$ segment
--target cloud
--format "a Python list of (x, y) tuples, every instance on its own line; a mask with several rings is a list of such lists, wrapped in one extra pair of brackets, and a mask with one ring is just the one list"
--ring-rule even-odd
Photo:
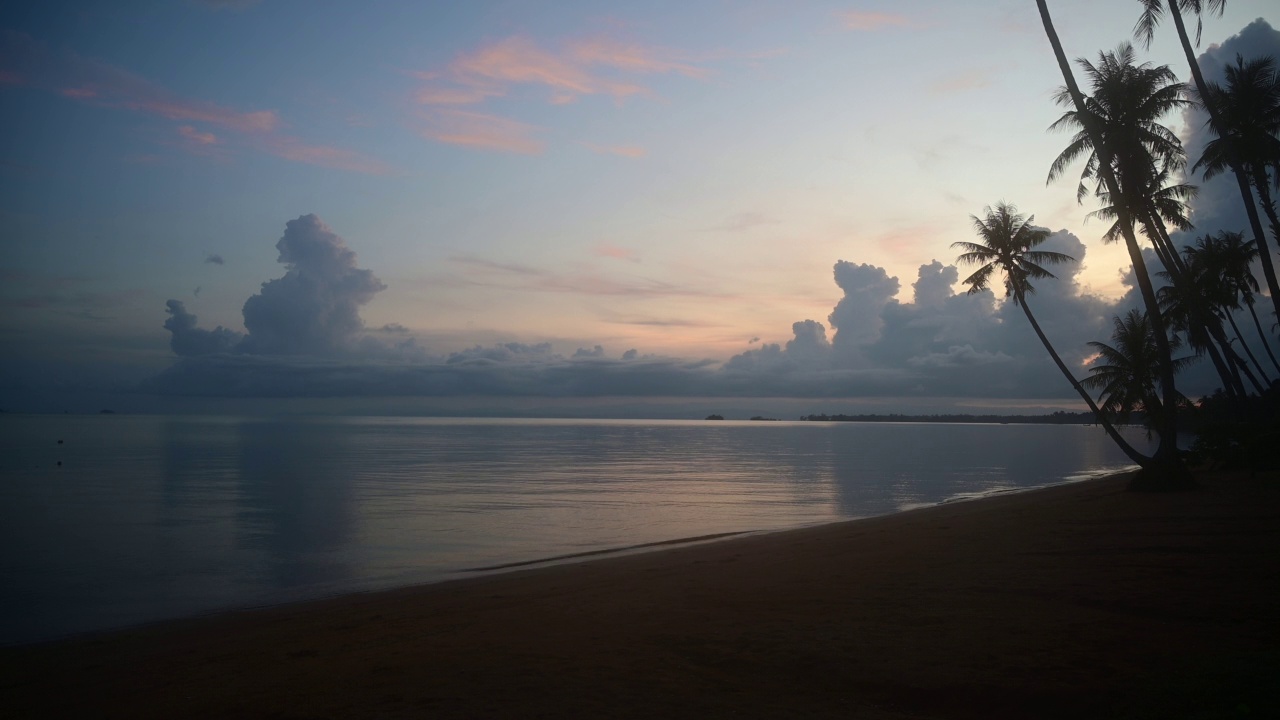
[(637, 159), (647, 155), (646, 149), (642, 147), (629, 145), (611, 146), (602, 146), (585, 142), (582, 144), (596, 154), (606, 154), (633, 159)]
[(713, 297), (726, 298), (734, 295), (696, 287), (690, 287), (639, 276), (623, 277), (603, 274), (590, 270), (566, 272), (545, 269), (514, 263), (502, 263), (467, 255), (456, 255), (448, 259), (463, 270), (462, 281), (473, 285), (492, 286), (531, 291), (577, 294), (592, 296), (669, 297)]
[[(961, 270), (938, 259), (918, 266), (909, 303), (896, 299), (901, 283), (879, 266), (842, 260), (833, 265), (832, 278), (843, 294), (824, 323), (811, 318), (793, 322), (786, 341), (758, 343), (725, 361), (645, 355), (635, 348), (611, 358), (602, 344), (580, 346), (563, 354), (549, 343), (499, 342), (436, 356), (417, 346), (411, 332), (397, 322), (366, 332), (358, 310), (384, 287), (370, 271), (358, 268), (354, 253), (313, 215), (291, 221), (277, 246), (287, 272), (245, 303), (245, 337), (224, 328), (204, 331), (181, 303), (170, 300), (166, 324), (178, 362), (145, 384), (151, 391), (174, 394), (232, 396), (348, 396), (353, 395), (567, 397), (613, 396), (855, 398), (967, 397), (988, 399), (1055, 398), (1070, 404), (1076, 399), (1017, 306), (989, 290), (972, 295), (953, 289)], [(1087, 248), (1077, 237), (1061, 230), (1051, 235), (1043, 248), (1073, 256), (1081, 262), (1053, 267), (1058, 280), (1041, 280), (1027, 304), (1065, 362), (1083, 377), (1092, 356), (1086, 342), (1109, 337), (1111, 320), (1136, 302), (1132, 293), (1114, 302), (1084, 292), (1078, 279)], [(581, 293), (648, 292), (625, 284), (593, 289), (581, 277), (518, 264), (455, 257), (454, 262), (508, 286)], [(1202, 362), (1180, 377), (1180, 387), (1189, 395), (1207, 394), (1217, 383)], [(616, 322), (678, 324), (678, 320), (622, 319)], [(405, 338), (393, 346), (384, 340)]]
[(603, 38), (575, 41), (556, 49), (545, 49), (526, 36), (513, 36), (486, 44), (458, 56), (442, 71), (416, 73), (417, 77), (430, 83), (414, 94), (419, 103), (431, 105), (475, 104), (492, 97), (503, 96), (516, 86), (540, 87), (548, 91), (547, 100), (555, 105), (570, 102), (581, 96), (603, 94), (619, 100), (649, 92), (646, 88), (632, 82), (598, 72), (597, 68), (608, 68), (624, 75), (675, 73), (694, 78), (705, 78), (709, 71), (686, 61), (673, 51)]
[(331, 146), (306, 144), (296, 138), (282, 135), (268, 135), (260, 139), (260, 147), (269, 154), (295, 162), (370, 175), (390, 175), (395, 173), (395, 168), (387, 163), (354, 151)]
[(898, 278), (888, 276), (884, 269), (867, 264), (856, 264), (841, 260), (834, 266), (834, 280), (844, 294), (827, 319), (836, 331), (832, 345), (846, 356), (852, 356), (877, 339), (882, 325), (881, 312), (899, 290)]
[(1013, 358), (1001, 352), (976, 351), (970, 343), (962, 346), (951, 346), (944, 352), (933, 352), (909, 358), (906, 363), (914, 367), (969, 367), (1012, 362)]
[(275, 110), (240, 111), (211, 102), (183, 97), (153, 82), (119, 67), (69, 52), (52, 53), (44, 45), (21, 33), (6, 30), (0, 37), (0, 75), (19, 79), (23, 84), (57, 93), (67, 99), (103, 107), (127, 110), (178, 123), (176, 130), (189, 150), (204, 154), (210, 146), (224, 144), (223, 139), (206, 128), (210, 127), (236, 135), (243, 146), (296, 162), (369, 174), (389, 174), (392, 170), (389, 165), (351, 150), (305, 143), (280, 131), (284, 123)]
[(170, 347), (177, 356), (199, 356), (230, 352), (243, 338), (243, 334), (218, 326), (213, 331), (197, 328), (197, 316), (188, 312), (181, 301), (171, 299), (166, 302), (166, 311), (170, 316), (164, 323), (164, 328), (171, 333)]
[[(1205, 183), (1198, 175), (1187, 180), (1199, 184), (1198, 194), (1190, 203), (1193, 211), (1191, 219), (1198, 228), (1193, 232), (1174, 235), (1184, 244), (1190, 243), (1195, 236), (1225, 230), (1238, 232), (1243, 230), (1247, 237), (1252, 237), (1250, 226), (1234, 175), (1228, 171)], [(1248, 59), (1269, 55), (1280, 59), (1280, 32), (1273, 28), (1260, 17), (1222, 43), (1210, 46), (1198, 59), (1207, 82), (1225, 83), (1225, 65), (1234, 64), (1238, 54)], [(1183, 140), (1190, 166), (1199, 159), (1204, 148), (1212, 137), (1207, 125), (1209, 116), (1198, 107), (1191, 106), (1184, 113), (1184, 120), (1187, 130)], [(1259, 210), (1264, 229), (1267, 221)]]
[(437, 110), (424, 116), (426, 123), (420, 133), (425, 137), (438, 142), (479, 149), (530, 155), (543, 153), (545, 145), (543, 141), (534, 137), (539, 128), (506, 118), (481, 113), (456, 110)]
[(357, 311), (386, 286), (368, 270), (357, 268), (355, 253), (315, 215), (305, 215), (287, 223), (285, 232), (277, 244), (280, 262), (288, 268), (285, 276), (264, 283), (260, 292), (246, 300), (243, 310), (244, 322), (248, 334), (240, 348), (243, 352), (261, 354), (331, 355), (348, 349), (364, 327)]
[(889, 28), (908, 28), (914, 24), (903, 14), (851, 10), (838, 12), (837, 15), (846, 29), (858, 31), (874, 31)]
[[(517, 35), (486, 43), (459, 55), (442, 69), (410, 73), (424, 83), (411, 93), (416, 104), (435, 110), (424, 114), (426, 126), (420, 133), (427, 139), (479, 149), (531, 154), (541, 153), (544, 144), (531, 136), (537, 129), (520, 122), (479, 111), (466, 112), (459, 108), (482, 105), (491, 99), (505, 97), (521, 88), (542, 91), (545, 102), (554, 105), (571, 105), (584, 96), (604, 95), (620, 103), (631, 97), (651, 94), (649, 88), (636, 82), (639, 75), (674, 74), (692, 78), (706, 78), (711, 72), (674, 50), (601, 37), (571, 41), (550, 47), (542, 46), (527, 36)], [(584, 142), (592, 151), (632, 158), (643, 157), (645, 149), (635, 146), (600, 146)]]
[(201, 132), (189, 125), (178, 126), (178, 134), (191, 143), (199, 145), (212, 145), (217, 143), (218, 139), (213, 133)]
[[(368, 270), (357, 267), (355, 253), (315, 215), (305, 215), (286, 223), (286, 231), (277, 243), (278, 261), (287, 267), (284, 276), (263, 283), (260, 292), (247, 299), (242, 311), (246, 335), (219, 327), (211, 331), (197, 327), (196, 316), (186, 311), (184, 303), (171, 299), (165, 304), (170, 317), (163, 325), (172, 334), (171, 347), (179, 357), (225, 353), (333, 357), (380, 348), (366, 344), (358, 309), (387, 287)], [(212, 254), (206, 261), (222, 262), (220, 257)]]
[(640, 263), (640, 258), (634, 249), (625, 248), (605, 243), (597, 244), (593, 249), (593, 254), (598, 256)]
[(220, 266), (226, 264), (222, 256), (218, 254), (209, 254), (204, 261), (205, 264), (215, 264)]

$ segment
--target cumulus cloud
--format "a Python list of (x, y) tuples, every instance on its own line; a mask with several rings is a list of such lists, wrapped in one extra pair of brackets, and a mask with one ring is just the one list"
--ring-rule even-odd
[[(278, 259), (287, 269), (283, 276), (263, 283), (261, 291), (246, 300), (242, 312), (247, 335), (219, 327), (212, 331), (198, 328), (196, 316), (188, 312), (182, 302), (170, 299), (166, 305), (170, 316), (163, 326), (172, 333), (171, 347), (178, 356), (205, 355), (230, 352), (261, 355), (302, 355), (318, 357), (340, 355), (358, 348), (367, 350), (369, 346), (361, 343), (364, 326), (358, 310), (386, 287), (371, 271), (357, 267), (355, 253), (315, 215), (305, 215), (287, 223), (285, 233), (277, 243)], [(221, 264), (220, 256), (212, 255), (205, 261)], [(392, 331), (403, 326), (385, 326), (385, 330)]]
[(197, 328), (197, 316), (188, 312), (181, 301), (171, 299), (166, 302), (166, 311), (170, 316), (164, 323), (164, 328), (171, 333), (170, 347), (175, 354), (181, 356), (198, 356), (229, 352), (243, 339), (242, 334), (219, 326), (212, 330)]
[(204, 263), (209, 264), (224, 265), (225, 263), (224, 259), (221, 255), (217, 254), (208, 254), (204, 262)]
[[(402, 325), (390, 323), (366, 332), (358, 310), (384, 287), (370, 271), (359, 268), (353, 251), (315, 216), (305, 216), (290, 222), (277, 247), (287, 271), (244, 304), (246, 337), (222, 328), (204, 331), (181, 303), (170, 300), (167, 323), (179, 362), (147, 384), (156, 392), (196, 395), (327, 396), (341, 395), (581, 397), (608, 396), (875, 398), (981, 397), (986, 398), (1073, 398), (1073, 392), (1048, 357), (1019, 308), (989, 290), (972, 295), (954, 289), (960, 270), (936, 259), (918, 268), (910, 303), (895, 298), (901, 282), (880, 267), (841, 260), (834, 265), (832, 277), (842, 294), (825, 323), (812, 318), (794, 322), (785, 341), (758, 343), (725, 361), (644, 355), (634, 348), (611, 358), (599, 344), (560, 353), (549, 343), (497, 342), (433, 357), (420, 347)], [(1132, 292), (1114, 303), (1081, 291), (1079, 261), (1054, 268), (1058, 279), (1041, 281), (1028, 303), (1061, 356), (1081, 376), (1087, 375), (1088, 341), (1108, 338), (1111, 318), (1137, 301)], [(1050, 236), (1044, 248), (1085, 260), (1086, 248), (1076, 236), (1062, 230)], [(1183, 387), (1189, 395), (1213, 390), (1212, 378), (1194, 368)], [(406, 338), (394, 346), (385, 340)]]
[(845, 357), (854, 357), (868, 345), (878, 339), (882, 323), (881, 312), (899, 290), (898, 278), (888, 276), (885, 269), (867, 264), (857, 264), (841, 260), (834, 267), (834, 280), (844, 294), (827, 319), (836, 331), (832, 341), (833, 347)]
[(287, 223), (285, 232), (277, 244), (280, 261), (288, 270), (284, 276), (264, 283), (260, 292), (247, 300), (243, 309), (244, 323), (248, 334), (241, 346), (243, 352), (261, 354), (331, 355), (347, 349), (364, 328), (358, 309), (386, 287), (371, 271), (356, 267), (356, 254), (315, 215), (305, 215)]

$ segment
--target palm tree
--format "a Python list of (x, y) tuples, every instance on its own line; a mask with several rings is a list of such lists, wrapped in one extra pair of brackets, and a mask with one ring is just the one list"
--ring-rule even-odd
[(1250, 178), (1259, 201), (1269, 221), (1273, 237), (1280, 241), (1280, 225), (1271, 192), (1272, 183), (1280, 182), (1280, 110), (1280, 78), (1272, 57), (1258, 58), (1246, 62), (1241, 56), (1237, 56), (1235, 65), (1225, 67), (1226, 88), (1209, 82), (1208, 89), (1212, 104), (1218, 109), (1221, 125), (1211, 128), (1219, 136), (1209, 142), (1192, 170), (1203, 169), (1206, 181), (1229, 168), (1233, 159)]
[(1023, 311), (1036, 334), (1059, 369), (1084, 400), (1110, 437), (1131, 460), (1145, 468), (1151, 464), (1151, 459), (1138, 452), (1122, 437), (1068, 368), (1045, 335), (1026, 302), (1026, 296), (1035, 292), (1032, 279), (1050, 279), (1055, 277), (1043, 265), (1073, 262), (1074, 258), (1062, 253), (1032, 249), (1044, 242), (1050, 234), (1048, 230), (1031, 226), (1034, 216), (1024, 217), (1010, 204), (999, 202), (994, 209), (988, 206), (984, 211), (985, 218), (971, 217), (974, 229), (982, 242), (956, 242), (951, 246), (965, 251), (957, 258), (960, 263), (980, 266), (977, 270), (964, 280), (971, 294), (987, 289), (996, 272), (1003, 273), (1006, 295)]
[[(1206, 11), (1221, 15), (1225, 7), (1225, 0), (1153, 0), (1138, 0), (1144, 10), (1134, 28), (1134, 34), (1149, 48), (1155, 29), (1163, 16), (1165, 5), (1174, 22), (1186, 59), (1192, 74), (1197, 95), (1210, 118), (1211, 127), (1220, 137), (1227, 134), (1227, 126), (1214, 96), (1204, 79), (1183, 21), (1182, 9), (1194, 13), (1197, 18), (1196, 44), (1200, 41), (1201, 17)], [(1225, 158), (1235, 176), (1259, 253), (1275, 312), (1280, 316), (1280, 288), (1250, 187), (1249, 178), (1241, 164), (1229, 155)], [(1042, 7), (1043, 0), (1037, 0)], [(1042, 16), (1048, 12), (1042, 9)]]
[[(1260, 341), (1274, 368), (1280, 374), (1280, 366), (1256, 312), (1256, 293), (1260, 292), (1260, 287), (1251, 270), (1252, 264), (1258, 254), (1255, 242), (1245, 240), (1243, 234), (1221, 230), (1217, 235), (1199, 238), (1193, 246), (1187, 247), (1184, 251), (1193, 264), (1203, 265), (1211, 276), (1218, 278), (1224, 294), (1224, 305), (1228, 312), (1239, 309), (1242, 305), (1248, 309)], [(1237, 336), (1244, 345), (1242, 334), (1236, 327)]]
[[(1187, 201), (1195, 196), (1199, 190), (1196, 186), (1184, 183), (1170, 183), (1171, 170), (1166, 168), (1151, 180), (1152, 185), (1143, 192), (1143, 198), (1148, 205), (1147, 212), (1142, 216), (1143, 232), (1148, 238), (1165, 268), (1179, 273), (1186, 272), (1169, 234), (1169, 228), (1184, 231), (1193, 229), (1194, 225), (1190, 222)], [(1121, 238), (1122, 232), (1115, 205), (1106, 189), (1098, 189), (1097, 196), (1102, 207), (1088, 214), (1087, 218), (1096, 218), (1113, 221), (1101, 238), (1107, 243), (1115, 242)]]
[[(1102, 133), (1116, 165), (1113, 169), (1123, 187), (1134, 199), (1157, 184), (1154, 179), (1158, 176), (1168, 177), (1185, 166), (1185, 154), (1178, 136), (1159, 122), (1167, 115), (1190, 104), (1183, 96), (1183, 87), (1168, 66), (1153, 67), (1150, 63), (1135, 64), (1135, 50), (1124, 42), (1113, 52), (1100, 52), (1097, 65), (1085, 59), (1076, 60), (1092, 84), (1092, 95), (1084, 97), (1086, 111)], [(1050, 130), (1072, 129), (1077, 131), (1072, 140), (1051, 165), (1048, 182), (1055, 180), (1076, 160), (1085, 155), (1087, 159), (1077, 191), (1077, 199), (1081, 201), (1087, 193), (1086, 182), (1098, 179), (1098, 155), (1080, 112), (1073, 108), (1073, 98), (1068, 88), (1061, 88), (1055, 97), (1057, 103), (1067, 108), (1063, 116), (1050, 126)]]
[[(1160, 441), (1155, 458), (1163, 468), (1162, 477), (1169, 482), (1177, 482), (1183, 474), (1176, 445), (1176, 390), (1172, 357), (1154, 289), (1133, 230), (1133, 218), (1125, 203), (1116, 204), (1117, 216), (1147, 315), (1154, 328), (1160, 355), (1159, 373), (1163, 404), (1170, 409), (1162, 418), (1163, 424), (1158, 430)], [(1077, 84), (1055, 29), (1045, 0), (1036, 0), (1043, 26), (1083, 129), (1090, 138), (1094, 151), (1098, 156), (1098, 175), (1107, 191), (1117, 198), (1125, 197), (1112, 169), (1112, 153), (1103, 140), (1104, 134), (1100, 125), (1088, 111), (1086, 101)]]
[[(1133, 411), (1143, 412), (1148, 429), (1158, 427), (1166, 409), (1159, 399), (1158, 379), (1154, 370), (1158, 365), (1159, 350), (1155, 341), (1154, 331), (1146, 315), (1134, 308), (1123, 318), (1115, 317), (1111, 345), (1100, 342), (1089, 342), (1098, 355), (1091, 368), (1091, 375), (1083, 381), (1084, 385), (1098, 390), (1103, 412), (1115, 415), (1125, 422)], [(1175, 360), (1175, 368), (1179, 370), (1194, 359), (1188, 357)], [(1178, 402), (1185, 404), (1187, 399), (1180, 396)]]
[(1162, 310), (1172, 330), (1185, 334), (1190, 345), (1198, 353), (1208, 353), (1229, 395), (1241, 397), (1248, 395), (1240, 376), (1242, 369), (1258, 393), (1262, 393), (1262, 387), (1233, 349), (1223, 330), (1219, 309), (1229, 300), (1223, 283), (1210, 270), (1200, 258), (1192, 254), (1186, 254), (1186, 272), (1176, 276), (1164, 271), (1159, 275), (1173, 281), (1158, 291)]

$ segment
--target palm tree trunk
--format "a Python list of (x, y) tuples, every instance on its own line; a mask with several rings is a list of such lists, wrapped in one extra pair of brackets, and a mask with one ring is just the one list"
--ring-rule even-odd
[(1223, 390), (1230, 397), (1244, 397), (1245, 392), (1238, 373), (1233, 374), (1227, 365), (1218, 349), (1217, 345), (1210, 338), (1204, 337), (1203, 347), (1210, 356), (1212, 362), (1223, 384)]
[[(1251, 188), (1244, 170), (1233, 156), (1229, 164), (1236, 178), (1249, 221), (1257, 243), (1267, 284), (1275, 310), (1280, 316), (1280, 289), (1268, 246), (1255, 205)], [(1175, 25), (1199, 94), (1215, 130), (1223, 128), (1220, 116), (1209, 93), (1208, 89), (1191, 44), (1176, 0), (1168, 0), (1169, 11)]]
[(1210, 333), (1221, 349), (1235, 376), (1241, 396), (1247, 395), (1242, 382), (1239, 380), (1242, 371), (1260, 396), (1263, 392), (1263, 388), (1251, 371), (1246, 363), (1232, 347), (1219, 321), (1207, 324)]
[[(1179, 467), (1176, 439), (1177, 428), (1176, 411), (1178, 394), (1175, 386), (1171, 352), (1165, 326), (1155, 294), (1134, 234), (1132, 218), (1127, 207), (1122, 202), (1115, 205), (1120, 224), (1149, 320), (1152, 324), (1159, 354), (1159, 372), (1164, 405), (1169, 409), (1162, 418), (1158, 429), (1160, 440), (1154, 459), (1171, 467)], [(1098, 171), (1112, 197), (1119, 199), (1124, 197), (1112, 170), (1112, 157), (1104, 142), (1104, 136), (1094, 125), (1053, 25), (1045, 0), (1036, 0), (1042, 22), (1077, 112), (1098, 156)]]
[(1172, 267), (1167, 266), (1171, 272), (1177, 272), (1184, 275), (1188, 272), (1186, 266), (1177, 250), (1173, 245), (1171, 238), (1152, 201), (1148, 197), (1147, 202), (1147, 211), (1157, 236), (1152, 238), (1154, 244), (1159, 250), (1159, 244), (1163, 243), (1165, 253), (1169, 256)]
[(1254, 367), (1258, 372), (1258, 375), (1266, 386), (1270, 386), (1271, 382), (1258, 362), (1255, 356), (1243, 337), (1230, 309), (1225, 307), (1224, 311), (1236, 337), (1249, 360), (1253, 363)]
[[(1254, 183), (1258, 193), (1260, 204), (1268, 218), (1272, 233), (1272, 237), (1280, 244), (1280, 223), (1269, 187), (1267, 173), (1255, 164), (1253, 169)], [(1264, 251), (1259, 245), (1259, 255)]]
[(1270, 344), (1264, 332), (1254, 307), (1254, 303), (1250, 300), (1245, 302), (1248, 308), (1264, 348), (1277, 372), (1280, 373), (1280, 362), (1278, 362), (1270, 346)]
[(1141, 467), (1146, 468), (1151, 464), (1151, 459), (1137, 451), (1121, 436), (1105, 414), (1098, 407), (1091, 396), (1075, 378), (1073, 374), (1058, 355), (1031, 312), (1023, 294), (1019, 291), (1015, 296), (1015, 301), (1022, 309), (1033, 329), (1059, 369), (1086, 403), (1106, 432), (1126, 456)]

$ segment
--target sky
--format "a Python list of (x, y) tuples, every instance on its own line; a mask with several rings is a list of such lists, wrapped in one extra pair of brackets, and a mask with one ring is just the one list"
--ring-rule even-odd
[[(973, 239), (970, 216), (1004, 199), (1056, 233), (1049, 245), (1081, 260), (1039, 291), (1032, 306), (1063, 353), (1085, 375), (1089, 340), (1103, 340), (1130, 295), (1123, 247), (1103, 244), (1070, 179), (1046, 186), (1047, 169), (1068, 138), (1045, 130), (1063, 112), (1052, 100), (1061, 79), (1032, 2), (495, 2), (156, 0), (151, 1), (7, 3), (0, 19), (0, 407), (44, 411), (112, 393), (123, 407), (145, 407), (142, 397), (166, 397), (166, 408), (244, 398), (344, 398), (350, 408), (422, 412), (686, 414), (705, 407), (814, 412), (1077, 407), (1070, 390), (1003, 293), (964, 296), (951, 242)], [(1080, 0), (1050, 7), (1068, 55), (1093, 57), (1130, 39), (1138, 3)], [(1201, 50), (1220, 60), (1238, 48), (1280, 53), (1272, 3), (1232, 1), (1222, 17), (1206, 18)], [(1188, 76), (1173, 28), (1163, 26), (1143, 58)], [(1230, 194), (1205, 188), (1196, 216), (1231, 226)], [(1194, 148), (1201, 120), (1174, 115), (1168, 122)]]

